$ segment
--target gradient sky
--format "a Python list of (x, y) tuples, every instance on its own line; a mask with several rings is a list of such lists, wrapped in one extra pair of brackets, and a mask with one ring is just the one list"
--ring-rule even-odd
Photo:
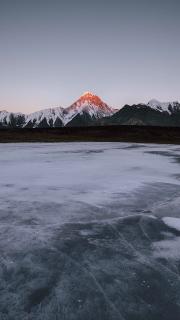
[(4, 108), (10, 111), (32, 112), (42, 108), (61, 105), (65, 107), (70, 105), (75, 100), (85, 91), (91, 91), (99, 95), (108, 103), (113, 106), (120, 107), (126, 103), (146, 102), (153, 97), (162, 101), (180, 100), (180, 0), (102, 0), (70, 0), (0, 0), (0, 109)]

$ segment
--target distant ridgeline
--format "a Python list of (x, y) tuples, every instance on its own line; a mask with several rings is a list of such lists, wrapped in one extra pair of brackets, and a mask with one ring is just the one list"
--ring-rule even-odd
[(162, 103), (156, 100), (152, 100), (146, 104), (126, 105), (120, 109), (110, 107), (97, 96), (89, 92), (86, 92), (74, 103), (70, 107), (66, 108), (59, 107), (46, 109), (26, 115), (21, 113), (12, 113), (5, 111), (0, 111), (0, 128), (34, 128), (63, 127), (67, 126), (76, 127), (87, 126), (126, 125), (171, 126), (180, 126), (180, 102), (174, 102)]

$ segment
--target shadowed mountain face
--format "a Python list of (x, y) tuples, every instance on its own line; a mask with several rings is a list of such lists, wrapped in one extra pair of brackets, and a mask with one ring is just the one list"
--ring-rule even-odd
[[(126, 125), (146, 125), (163, 126), (167, 126), (172, 125), (172, 117), (166, 112), (161, 112), (157, 110), (152, 109), (145, 105), (140, 105), (142, 104), (138, 105), (134, 105), (132, 106), (126, 105), (116, 113), (109, 119), (103, 119), (101, 120), (101, 124), (105, 125), (106, 124), (113, 125), (117, 124)], [(179, 117), (179, 124), (180, 122), (180, 115)]]
[(125, 125), (139, 125), (162, 126), (180, 126), (180, 104), (177, 103), (176, 107), (173, 108), (170, 104), (169, 106), (169, 110), (159, 110), (158, 108), (154, 108), (149, 105), (145, 105), (141, 104), (129, 106), (130, 105), (126, 105), (121, 109), (109, 118), (101, 119), (100, 123), (104, 125), (114, 125), (118, 124)]
[(0, 126), (8, 128), (24, 127), (29, 128), (46, 128), (51, 127), (76, 126), (74, 127), (83, 126), (112, 125), (139, 125), (162, 126), (180, 126), (180, 104), (177, 102), (162, 103), (156, 100), (149, 101), (148, 104), (126, 105), (120, 110), (110, 107), (97, 96), (89, 92), (87, 92), (82, 96), (68, 108), (63, 108), (61, 107), (46, 109), (27, 115), (18, 113), (14, 114), (6, 111), (0, 111)]

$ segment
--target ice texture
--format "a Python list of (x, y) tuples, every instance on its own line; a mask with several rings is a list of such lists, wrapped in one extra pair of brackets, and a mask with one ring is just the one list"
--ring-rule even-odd
[(180, 146), (166, 145), (118, 143), (23, 143), (21, 144), (0, 144), (0, 320), (55, 320), (59, 319), (76, 320), (122, 320), (160, 320), (180, 320), (180, 230), (179, 225), (180, 209)]

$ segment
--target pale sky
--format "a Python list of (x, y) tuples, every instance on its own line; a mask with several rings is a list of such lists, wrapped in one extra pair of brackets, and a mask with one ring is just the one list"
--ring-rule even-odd
[(67, 107), (79, 97), (84, 91), (91, 91), (102, 97), (105, 102), (115, 107), (121, 107), (126, 103), (146, 102), (153, 98), (163, 101), (180, 100), (180, 43), (179, 39), (180, 31), (180, 0), (123, 0), (95, 0), (87, 1), (78, 0), (74, 1), (42, 0), (0, 0), (0, 110), (5, 109), (9, 111), (19, 111), (27, 113), (48, 107), (60, 106)]

